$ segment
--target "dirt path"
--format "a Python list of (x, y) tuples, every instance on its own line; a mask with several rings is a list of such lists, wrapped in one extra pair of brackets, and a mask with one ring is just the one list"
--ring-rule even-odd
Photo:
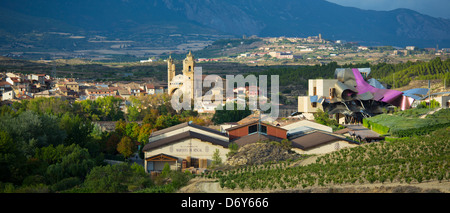
[(180, 189), (177, 193), (281, 193), (290, 193), (294, 192), (301, 193), (420, 193), (435, 192), (450, 193), (450, 182), (444, 182), (440, 183), (436, 181), (427, 182), (418, 184), (396, 183), (391, 183), (359, 184), (334, 185), (325, 187), (316, 187), (318, 186), (304, 188), (300, 187), (283, 190), (256, 190), (244, 189), (246, 190), (237, 189), (221, 188), (217, 180), (200, 178), (195, 178), (190, 181), (188, 185)]
[[(271, 191), (265, 190), (242, 190), (238, 188), (234, 189), (234, 190), (226, 188), (227, 187), (221, 188), (217, 179), (195, 178), (188, 183), (188, 185), (182, 188), (177, 192), (182, 193), (267, 193)], [(299, 166), (297, 165), (304, 166), (316, 162), (316, 159), (321, 155), (316, 155), (299, 161), (292, 165), (290, 166)]]
[(444, 108), (440, 108), (440, 107), (435, 109), (431, 111), (430, 111), (425, 114), (419, 117), (422, 118), (426, 118), (427, 115), (433, 114), (438, 111)]

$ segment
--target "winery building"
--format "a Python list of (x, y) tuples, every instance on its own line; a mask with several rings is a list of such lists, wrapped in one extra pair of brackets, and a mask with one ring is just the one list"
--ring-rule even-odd
[(153, 133), (149, 139), (149, 143), (144, 146), (143, 150), (145, 154), (145, 167), (147, 172), (158, 171), (162, 171), (165, 163), (169, 164), (172, 170), (178, 170), (192, 167), (197, 168), (207, 168), (207, 166), (211, 164), (213, 154), (217, 149), (222, 159), (225, 160), (228, 149), (229, 140), (227, 135), (218, 131), (198, 125), (188, 122), (170, 127)]
[(357, 146), (359, 144), (340, 135), (332, 133), (326, 126), (309, 121), (296, 122), (285, 127), (275, 126), (257, 121), (252, 121), (238, 125), (234, 125), (223, 132), (187, 122), (154, 132), (149, 139), (149, 143), (144, 146), (146, 172), (159, 172), (163, 170), (165, 163), (169, 163), (171, 170), (182, 170), (187, 169), (200, 171), (206, 168), (212, 164), (214, 152), (218, 151), (223, 163), (227, 158), (226, 156), (229, 151), (228, 147), (230, 143), (235, 143), (240, 147), (253, 143), (264, 141), (275, 141), (280, 142), (284, 140), (290, 140), (293, 148), (291, 149), (301, 154), (316, 154), (332, 152), (344, 148)]

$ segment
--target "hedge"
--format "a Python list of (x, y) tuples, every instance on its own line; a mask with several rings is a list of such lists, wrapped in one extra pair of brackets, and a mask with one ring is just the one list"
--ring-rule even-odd
[(374, 122), (372, 122), (366, 119), (363, 119), (363, 126), (376, 132), (382, 135), (386, 134), (390, 132), (390, 128)]

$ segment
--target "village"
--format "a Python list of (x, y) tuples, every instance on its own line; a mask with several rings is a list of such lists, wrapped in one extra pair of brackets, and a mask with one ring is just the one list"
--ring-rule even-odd
[[(2, 73), (1, 89), (2, 93), (1, 105), (14, 106), (14, 103), (41, 98), (54, 98), (72, 103), (101, 100), (107, 97), (112, 97), (119, 101), (123, 117), (105, 121), (101, 121), (88, 117), (106, 138), (98, 140), (117, 140), (121, 144), (124, 139), (132, 137), (130, 151), (124, 159), (118, 161), (109, 157), (103, 160), (111, 165), (122, 164), (123, 160), (140, 165), (155, 182), (166, 176), (168, 170), (205, 177), (216, 176), (216, 172), (226, 168), (230, 169), (281, 162), (301, 162), (310, 155), (315, 159), (319, 156), (328, 156), (333, 153), (341, 153), (341, 150), (355, 150), (359, 147), (385, 140), (396, 133), (370, 120), (368, 115), (383, 115), (392, 110), (397, 111), (419, 108), (432, 104), (440, 107), (427, 110), (425, 115), (442, 112), (439, 116), (446, 115), (450, 104), (450, 97), (447, 92), (430, 94), (426, 88), (420, 88), (404, 91), (386, 89), (384, 85), (374, 79), (367, 79), (371, 68), (339, 68), (335, 70), (335, 79), (309, 79), (307, 95), (298, 96), (298, 102), (292, 105), (276, 104), (280, 114), (274, 118), (260, 110), (246, 110), (250, 113), (232, 122), (211, 122), (217, 114), (226, 113), (228, 110), (216, 110), (218, 106), (231, 102), (237, 103), (252, 96), (260, 96), (262, 88), (244, 84), (232, 89), (233, 97), (223, 97), (227, 88), (203, 88), (202, 95), (210, 91), (218, 102), (204, 104), (193, 112), (181, 113), (195, 116), (181, 118), (177, 115), (161, 114), (168, 108), (152, 111), (142, 120), (136, 118), (132, 119), (131, 113), (149, 108), (135, 101), (147, 97), (160, 96), (159, 103), (168, 107), (174, 95), (193, 92), (196, 78), (194, 73), (202, 68), (190, 51), (182, 62), (182, 72), (177, 71), (174, 60), (170, 57), (167, 61), (167, 82), (107, 82), (85, 81), (73, 78), (55, 78), (47, 74), (23, 74), (10, 72)], [(440, 118), (421, 119), (427, 122), (433, 120), (432, 124), (422, 128), (440, 128), (447, 125), (446, 121)], [(224, 183), (226, 176), (219, 176), (221, 189), (225, 186), (233, 188), (233, 183)], [(218, 183), (211, 183), (195, 179), (203, 184), (211, 184), (218, 188)], [(118, 139), (113, 139), (119, 130), (122, 134)], [(206, 79), (207, 75), (201, 75), (201, 80)], [(122, 150), (117, 143), (117, 151)], [(358, 90), (367, 92), (359, 94)], [(176, 122), (169, 121), (175, 118)]]

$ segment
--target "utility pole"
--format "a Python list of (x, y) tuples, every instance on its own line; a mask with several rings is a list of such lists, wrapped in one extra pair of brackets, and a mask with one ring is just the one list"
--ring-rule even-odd
[(431, 82), (432, 81), (428, 80), (428, 85), (429, 93), (428, 98), (429, 96), (429, 109), (431, 109)]
[(258, 109), (259, 114), (258, 125), (258, 141), (261, 141), (261, 109)]
[(448, 69), (446, 69), (446, 72), (444, 76), (444, 92), (446, 89), (446, 80), (447, 82), (446, 77), (447, 72), (448, 74)]

